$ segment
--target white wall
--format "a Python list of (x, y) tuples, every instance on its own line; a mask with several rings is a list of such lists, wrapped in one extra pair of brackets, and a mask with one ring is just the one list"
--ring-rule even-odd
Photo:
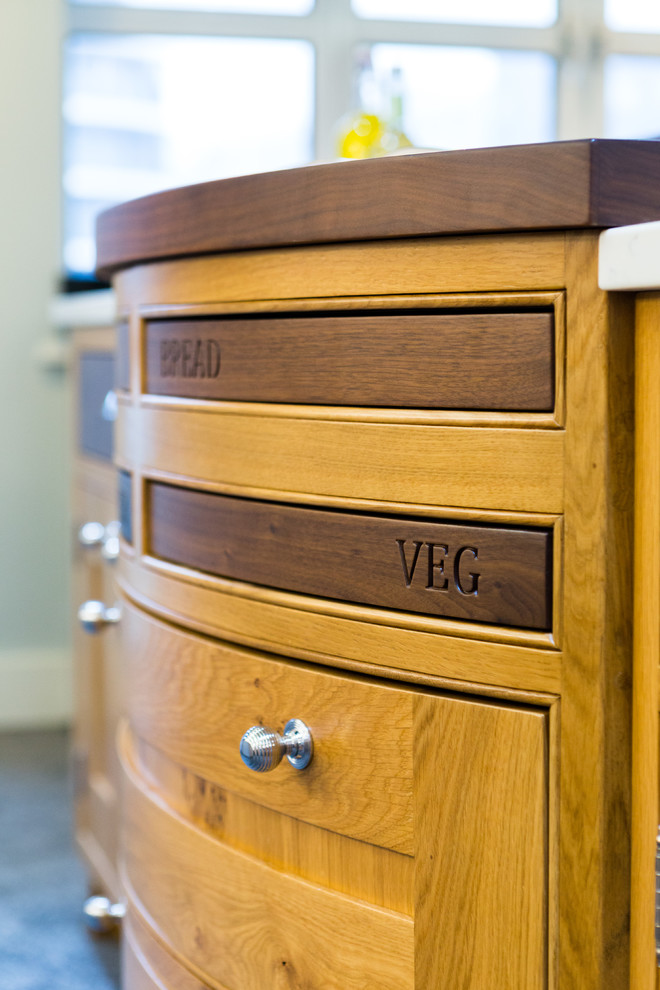
[(0, 728), (52, 724), (68, 719), (71, 707), (70, 608), (68, 598), (69, 525), (68, 520), (68, 383), (62, 373), (43, 371), (31, 354), (36, 342), (48, 335), (47, 310), (59, 273), (59, 173), (60, 53), (63, 18), (62, 0), (2, 0), (0, 39)]

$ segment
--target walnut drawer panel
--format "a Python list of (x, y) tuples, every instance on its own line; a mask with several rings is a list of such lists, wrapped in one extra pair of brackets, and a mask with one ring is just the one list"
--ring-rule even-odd
[(152, 482), (148, 487), (148, 551), (155, 557), (224, 577), (327, 598), (427, 614), (547, 631), (551, 623), (552, 541), (549, 529), (503, 527), (419, 520), (336, 511), (243, 499)]
[(205, 399), (383, 407), (519, 411), (550, 411), (554, 403), (554, 318), (551, 312), (432, 313), (428, 312), (392, 314), (294, 315), (265, 318), (228, 318), (149, 321), (146, 326), (146, 393)]
[[(386, 683), (273, 658), (177, 630), (126, 604), (122, 616), (128, 682), (127, 705), (131, 723), (140, 737), (192, 771), (266, 807), (348, 836), (410, 854), (413, 847), (412, 779), (412, 692)], [(283, 731), (285, 722), (295, 716), (307, 722), (316, 742), (313, 761), (305, 772), (296, 771), (285, 761), (272, 773), (258, 774), (248, 770), (239, 757), (239, 741), (250, 725), (261, 724)]]
[(115, 381), (115, 358), (112, 351), (89, 350), (79, 354), (78, 377), (79, 386), (78, 405), (78, 447), (81, 454), (88, 455), (108, 461), (112, 461), (113, 451), (113, 422), (104, 417), (104, 401), (108, 393), (113, 389)]

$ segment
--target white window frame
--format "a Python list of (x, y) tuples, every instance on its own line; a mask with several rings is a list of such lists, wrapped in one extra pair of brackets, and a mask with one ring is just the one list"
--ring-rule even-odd
[(311, 43), (315, 51), (315, 153), (318, 160), (334, 158), (333, 125), (350, 108), (354, 50), (361, 44), (392, 43), (478, 47), (543, 52), (555, 58), (557, 66), (557, 140), (603, 136), (603, 84), (605, 59), (611, 54), (660, 56), (660, 33), (642, 34), (608, 30), (604, 18), (604, 0), (560, 0), (557, 23), (545, 28), (476, 25), (363, 19), (352, 12), (350, 0), (317, 0), (310, 15), (290, 16), (141, 9), (78, 3), (67, 4), (67, 32), (132, 33), (301, 39)]

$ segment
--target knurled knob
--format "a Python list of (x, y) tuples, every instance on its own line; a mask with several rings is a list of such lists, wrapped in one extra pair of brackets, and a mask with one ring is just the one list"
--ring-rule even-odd
[(258, 725), (250, 727), (244, 734), (240, 742), (240, 754), (243, 761), (248, 768), (257, 772), (273, 771), (285, 756), (295, 769), (304, 769), (312, 759), (313, 751), (313, 743), (311, 734), (307, 726), (299, 719), (292, 719), (287, 722), (283, 736), (273, 729)]

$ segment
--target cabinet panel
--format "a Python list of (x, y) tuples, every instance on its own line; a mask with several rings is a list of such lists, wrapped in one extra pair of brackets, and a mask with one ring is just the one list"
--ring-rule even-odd
[[(73, 617), (75, 714), (73, 733), (73, 750), (75, 765), (75, 838), (89, 869), (91, 886), (115, 897), (120, 896), (116, 865), (120, 811), (118, 791), (119, 772), (114, 740), (121, 704), (119, 641), (117, 629), (109, 629), (97, 636), (87, 635)], [(73, 526), (72, 608), (73, 616), (85, 600), (100, 600), (112, 606), (117, 594), (114, 566), (103, 558), (100, 546), (82, 546), (78, 535), (81, 528), (92, 520), (104, 527), (117, 519), (116, 476), (111, 464), (78, 456), (75, 462), (75, 476), (72, 496)]]
[(142, 785), (130, 766), (130, 752), (125, 747), (125, 873), (128, 893), (173, 951), (231, 990), (262, 990), (267, 987), (298, 985), (316, 990), (404, 990), (413, 986), (413, 924), (410, 918), (319, 887), (282, 872), (213, 839), (170, 810)]
[(163, 478), (178, 476), (236, 493), (296, 502), (299, 494), (306, 499), (356, 498), (366, 505), (370, 501), (520, 512), (561, 513), (564, 495), (564, 433), (559, 429), (493, 428), (334, 421), (330, 409), (327, 419), (308, 419), (250, 409), (238, 412), (207, 403), (201, 407), (182, 400), (145, 397), (136, 408), (120, 403), (117, 425), (119, 463), (128, 468), (135, 464)]
[(536, 990), (547, 987), (548, 931), (548, 756), (547, 713), (497, 705), (474, 699), (420, 696), (414, 701), (416, 990), (454, 990), (458, 989)]
[[(344, 676), (318, 668), (272, 658), (182, 632), (155, 621), (127, 605), (123, 609), (123, 633), (130, 686), (128, 709), (137, 734), (187, 768), (237, 793), (286, 814), (355, 838), (411, 854), (413, 850), (412, 775), (412, 695), (394, 684)], [(286, 761), (272, 773), (258, 774), (248, 770), (238, 755), (241, 736), (251, 725), (263, 724), (281, 732), (289, 718), (302, 718), (312, 731), (315, 749), (312, 762), (305, 771), (295, 771)]]
[(329, 315), (302, 314), (265, 318), (149, 321), (146, 326), (146, 389), (148, 393), (210, 399), (288, 403), (416, 408), (551, 411), (554, 398), (554, 317), (548, 312), (421, 313)]
[(122, 974), (124, 984), (134, 990), (207, 990), (207, 986), (197, 978), (163, 947), (157, 938), (140, 920), (135, 910), (129, 905), (129, 913), (124, 923), (122, 935)]
[[(523, 990), (546, 986), (548, 923), (548, 717), (540, 710), (451, 696), (328, 671), (262, 656), (176, 630), (125, 606), (124, 631), (131, 686), (129, 707), (134, 731), (179, 766), (188, 768), (188, 794), (175, 792), (172, 776), (150, 777), (129, 768), (126, 811), (126, 869), (130, 889), (175, 949), (233, 989), (271, 985), (276, 960), (307, 976), (309, 986), (328, 990), (336, 947), (315, 945), (324, 962), (314, 968), (298, 943), (310, 944), (304, 926), (282, 945), (287, 919), (268, 914), (268, 904), (294, 904), (297, 879), (272, 861), (272, 844), (252, 835), (250, 856), (232, 843), (248, 840), (222, 825), (222, 840), (200, 826), (198, 795), (216, 783), (274, 811), (414, 856), (412, 879), (399, 870), (400, 882), (413, 885), (400, 899), (413, 901), (413, 929), (397, 911), (364, 915), (367, 902), (304, 879), (308, 910), (334, 939), (340, 916), (387, 944), (398, 944), (398, 965), (415, 944), (415, 975), (399, 972), (391, 984), (370, 968), (389, 957), (358, 939), (351, 968), (365, 979), (354, 986), (440, 988), (497, 986)], [(306, 719), (316, 740), (315, 758), (304, 772), (285, 766), (265, 775), (251, 773), (240, 763), (237, 744), (246, 725), (272, 722), (277, 729), (292, 714)], [(213, 928), (201, 936), (180, 934), (178, 923), (191, 899), (190, 924), (213, 914)], [(252, 938), (273, 940), (266, 957), (257, 963)], [(324, 847), (311, 833), (292, 832), (321, 852)], [(369, 862), (369, 871), (388, 868), (386, 858)], [(221, 818), (232, 813), (231, 800), (219, 806)], [(252, 936), (246, 919), (252, 903), (255, 911)], [(333, 855), (349, 853), (339, 844)]]
[(413, 612), (543, 630), (551, 625), (552, 539), (549, 529), (476, 525), (323, 510), (301, 506), (287, 506), (152, 483), (148, 487), (147, 539), (149, 551), (158, 558), (221, 576), (321, 597)]

